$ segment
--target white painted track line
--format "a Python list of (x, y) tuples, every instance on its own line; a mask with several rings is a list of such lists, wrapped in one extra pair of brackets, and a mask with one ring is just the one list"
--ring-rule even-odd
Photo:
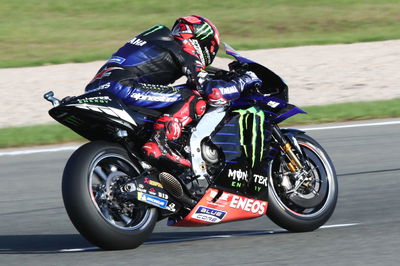
[(54, 147), (48, 148), (37, 148), (20, 150), (8, 151), (0, 152), (0, 156), (8, 156), (23, 155), (27, 154), (44, 153), (54, 152), (65, 151), (72, 151), (76, 150), (79, 146), (75, 145), (75, 146)]
[[(312, 127), (308, 128), (298, 127), (299, 130), (308, 131), (328, 130), (337, 129), (351, 128), (362, 127), (381, 126), (396, 125), (400, 124), (400, 120), (393, 121), (376, 122), (368, 123), (358, 123), (343, 125), (337, 125), (333, 126), (329, 125), (318, 127)], [(30, 154), (39, 153), (53, 152), (66, 151), (76, 150), (79, 146), (63, 146), (65, 147), (43, 148), (44, 149), (38, 148), (28, 149), (22, 150), (6, 151), (0, 152), (0, 156), (10, 156)]]
[(305, 131), (327, 130), (332, 129), (354, 128), (359, 127), (381, 126), (392, 125), (395, 125), (400, 124), (400, 121), (386, 121), (386, 122), (366, 123), (362, 123), (346, 125), (328, 126), (319, 127), (303, 128), (298, 128)]
[[(144, 245), (160, 244), (169, 243), (173, 243), (191, 241), (203, 240), (219, 238), (224, 238), (237, 237), (246, 236), (263, 235), (272, 234), (287, 233), (289, 232), (283, 229), (279, 229), (281, 230), (276, 230), (258, 231), (243, 233), (231, 234), (209, 235), (199, 236), (182, 238), (174, 239), (169, 239), (149, 241), (144, 242)], [(91, 247), (80, 248), (66, 249), (62, 249), (58, 251), (63, 253), (70, 252), (81, 252), (86, 251), (101, 250), (100, 248), (93, 246)], [(329, 229), (334, 228), (349, 227), (359, 225), (359, 223), (350, 223), (348, 224), (337, 224), (321, 226), (320, 229)]]

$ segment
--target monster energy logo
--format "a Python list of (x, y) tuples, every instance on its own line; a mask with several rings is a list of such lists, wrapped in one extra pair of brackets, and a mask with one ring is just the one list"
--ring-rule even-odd
[[(263, 158), (264, 144), (264, 126), (265, 116), (262, 110), (257, 111), (257, 109), (253, 107), (243, 110), (239, 110), (233, 111), (239, 113), (240, 117), (239, 116), (240, 136), (240, 143), (244, 148), (245, 153), (247, 158), (249, 155), (248, 146), (251, 145), (252, 157), (251, 155), (252, 163), (253, 168), (256, 161), (257, 151), (257, 142), (258, 132), (260, 132), (261, 139), (260, 140), (261, 144), (261, 148), (260, 152), (259, 161)], [(251, 131), (251, 140), (250, 144), (247, 137), (245, 142), (245, 136), (249, 134)], [(251, 128), (249, 127), (251, 122)]]
[(157, 26), (154, 26), (146, 31), (146, 33), (142, 35), (144, 36), (148, 35), (158, 30), (159, 30), (165, 26), (159, 25), (155, 25)]
[(75, 126), (81, 126), (83, 123), (84, 122), (80, 119), (79, 119), (73, 115), (70, 115), (63, 119), (63, 120), (65, 123), (74, 125)]
[[(198, 29), (197, 34), (197, 39), (198, 37), (201, 41), (202, 40), (213, 34), (213, 32), (214, 32), (212, 28), (208, 23), (205, 23)], [(202, 36), (204, 37), (201, 37)]]

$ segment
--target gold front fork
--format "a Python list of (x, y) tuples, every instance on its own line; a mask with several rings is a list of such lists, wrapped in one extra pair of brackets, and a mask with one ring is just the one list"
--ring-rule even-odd
[(290, 171), (292, 172), (296, 172), (301, 169), (303, 168), (303, 166), (298, 158), (293, 152), (290, 143), (286, 143), (285, 145), (281, 146), (281, 149), (285, 152), (287, 156), (290, 161), (287, 165)]
[(272, 128), (272, 133), (275, 139), (281, 148), (285, 153), (288, 159), (289, 159), (289, 163), (287, 163), (287, 165), (290, 171), (294, 173), (299, 171), (303, 169), (303, 166), (299, 159), (294, 153), (292, 150), (292, 146), (291, 146), (290, 142), (286, 141), (279, 128), (276, 124)]

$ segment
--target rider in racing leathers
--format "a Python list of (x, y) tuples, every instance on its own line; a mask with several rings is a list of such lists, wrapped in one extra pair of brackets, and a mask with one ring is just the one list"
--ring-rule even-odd
[[(199, 16), (188, 16), (180, 18), (175, 22), (172, 31), (161, 25), (154, 26), (130, 40), (109, 58), (86, 88), (86, 91), (97, 89), (107, 89), (121, 99), (125, 104), (148, 108), (163, 108), (164, 114), (155, 121), (153, 135), (143, 147), (146, 156), (158, 159), (162, 159), (180, 166), (191, 166), (191, 163), (170, 147), (168, 142), (179, 138), (182, 132), (182, 128), (203, 115), (206, 108), (206, 101), (213, 106), (226, 106), (230, 101), (239, 97), (241, 91), (255, 83), (262, 83), (255, 74), (249, 71), (242, 75), (229, 79), (211, 79), (205, 68), (212, 63), (219, 48), (219, 34), (217, 28), (206, 18)], [(187, 76), (190, 89), (177, 89), (167, 85), (172, 83), (183, 75)]]

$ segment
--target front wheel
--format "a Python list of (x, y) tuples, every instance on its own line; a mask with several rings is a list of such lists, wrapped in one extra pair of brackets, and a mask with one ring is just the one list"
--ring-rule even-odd
[(294, 173), (290, 171), (285, 160), (284, 156), (277, 156), (269, 165), (269, 174), (270, 178), (268, 191), (269, 207), (268, 215), (270, 219), (278, 225), (292, 232), (302, 232), (315, 230), (325, 223), (331, 216), (335, 208), (338, 195), (338, 185), (336, 173), (332, 162), (325, 150), (312, 138), (304, 134), (299, 134), (295, 136), (301, 150), (305, 163), (305, 167), (300, 171)]
[(84, 145), (74, 152), (68, 161), (63, 174), (62, 189), (64, 204), (70, 219), (78, 231), (90, 242), (104, 249), (110, 250), (135, 248), (144, 242), (152, 231), (157, 220), (158, 213), (156, 209), (138, 201), (127, 201), (118, 197), (121, 191), (135, 184), (131, 181), (140, 175), (140, 165), (130, 160), (126, 150), (116, 144), (103, 141), (95, 141)]

